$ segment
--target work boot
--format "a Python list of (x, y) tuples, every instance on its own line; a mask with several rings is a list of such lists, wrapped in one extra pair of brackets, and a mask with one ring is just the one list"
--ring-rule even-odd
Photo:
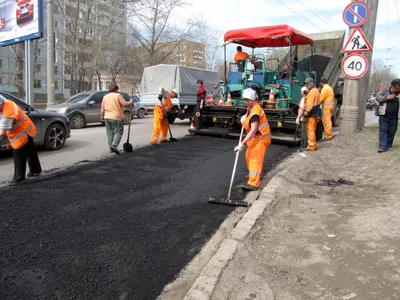
[(240, 185), (239, 187), (245, 190), (250, 191), (254, 191), (258, 190), (258, 187), (246, 184), (247, 185)]
[(113, 147), (111, 147), (110, 150), (116, 154), (119, 155), (121, 154), (117, 148)]
[(26, 179), (20, 180), (22, 181), (17, 181), (13, 179), (7, 183), (11, 186), (15, 186), (20, 184), (26, 181), (24, 180)]
[(41, 173), (42, 172), (37, 173), (29, 172), (27, 175), (27, 177), (36, 177), (40, 175)]
[(162, 145), (158, 142), (151, 142), (150, 144), (154, 146), (160, 146)]
[(379, 148), (377, 152), (380, 153), (386, 152), (386, 150), (381, 148)]

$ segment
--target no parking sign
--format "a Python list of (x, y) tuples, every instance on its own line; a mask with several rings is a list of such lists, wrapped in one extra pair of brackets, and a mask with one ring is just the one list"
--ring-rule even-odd
[(370, 15), (370, 9), (368, 5), (364, 2), (358, 1), (360, 2), (353, 2), (346, 6), (346, 7), (343, 12), (343, 19), (346, 24), (350, 27), (359, 27), (366, 23)]

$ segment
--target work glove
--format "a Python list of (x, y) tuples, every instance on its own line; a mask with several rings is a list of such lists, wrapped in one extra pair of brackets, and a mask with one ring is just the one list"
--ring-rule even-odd
[(163, 99), (163, 95), (161, 94), (158, 95), (158, 100), (162, 101), (161, 100)]
[(236, 152), (241, 151), (244, 147), (244, 146), (241, 142), (239, 145), (234, 147), (234, 152)]
[(243, 115), (240, 120), (241, 124), (243, 124), (246, 119), (246, 115)]
[(296, 124), (299, 125), (300, 123), (300, 119), (298, 118), (300, 117), (296, 118)]

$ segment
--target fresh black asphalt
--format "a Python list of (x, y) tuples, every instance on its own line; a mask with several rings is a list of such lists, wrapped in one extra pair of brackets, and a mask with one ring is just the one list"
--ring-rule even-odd
[[(147, 147), (125, 154), (64, 171), (53, 176), (35, 179), (16, 187), (0, 188), (0, 299), (155, 299), (161, 292), (165, 285), (174, 280), (179, 273), (193, 258), (234, 208), (226, 206), (208, 204), (209, 197), (226, 198), (234, 160), (233, 148), (238, 141), (211, 137), (194, 136), (158, 147)], [(291, 151), (286, 146), (270, 145), (265, 162), (265, 171), (269, 170)], [(246, 170), (243, 150), (237, 170), (235, 184), (245, 183)], [(246, 195), (236, 187), (233, 192), (235, 198), (242, 199)]]

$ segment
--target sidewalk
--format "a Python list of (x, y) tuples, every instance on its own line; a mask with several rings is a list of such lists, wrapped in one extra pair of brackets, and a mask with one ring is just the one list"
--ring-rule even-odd
[[(400, 299), (400, 187), (399, 182), (400, 160), (400, 131), (398, 131), (393, 151), (381, 154), (377, 153), (378, 132), (376, 126), (364, 129), (361, 133), (349, 138), (339, 136), (331, 142), (321, 143), (319, 151), (296, 153), (294, 159), (288, 164), (291, 168), (281, 179), (282, 184), (277, 188), (271, 204), (244, 240), (238, 241), (236, 254), (222, 273), (213, 291), (211, 299), (218, 300), (276, 299), (281, 300), (308, 299)], [(260, 200), (268, 196), (265, 189), (260, 196)]]

